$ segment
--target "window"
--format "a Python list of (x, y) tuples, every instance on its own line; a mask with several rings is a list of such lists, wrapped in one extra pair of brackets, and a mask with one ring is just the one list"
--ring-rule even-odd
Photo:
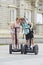
[(24, 15), (26, 19), (27, 23), (30, 22), (31, 22), (31, 11), (26, 11), (24, 14)]
[(13, 21), (14, 21), (14, 10), (11, 10), (10, 13), (10, 20)]
[(37, 16), (37, 22), (38, 24), (42, 24), (42, 14), (38, 13)]
[(16, 11), (17, 10), (14, 9), (10, 10), (10, 21), (13, 22), (15, 21), (16, 17)]

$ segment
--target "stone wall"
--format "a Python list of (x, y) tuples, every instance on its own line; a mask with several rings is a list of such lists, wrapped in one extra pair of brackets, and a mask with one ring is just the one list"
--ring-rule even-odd
[(36, 24), (36, 34), (38, 34), (41, 35), (39, 34), (43, 35), (43, 24)]

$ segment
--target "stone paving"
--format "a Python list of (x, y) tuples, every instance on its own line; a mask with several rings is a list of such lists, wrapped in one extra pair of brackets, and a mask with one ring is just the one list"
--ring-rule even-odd
[(41, 43), (38, 44), (39, 48), (39, 52), (38, 55), (36, 55), (29, 53), (25, 55), (24, 53), (23, 55), (21, 54), (19, 53), (21, 52), (17, 53), (19, 52), (15, 53), (9, 54), (9, 45), (0, 45), (0, 65), (43, 65), (43, 44)]

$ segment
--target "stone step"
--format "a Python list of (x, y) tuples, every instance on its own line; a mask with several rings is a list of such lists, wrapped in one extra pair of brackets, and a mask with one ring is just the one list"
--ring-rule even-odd
[[(0, 44), (11, 44), (12, 43), (12, 40), (11, 40), (11, 35), (9, 34), (9, 32), (7, 33), (7, 31), (5, 33), (7, 34), (5, 34), (4, 33), (2, 34), (2, 32), (0, 33)], [(35, 43), (43, 43), (43, 35), (37, 35), (37, 34), (34, 34), (34, 41), (35, 41)], [(21, 33), (19, 34), (19, 43), (25, 43), (27, 41), (25, 40), (25, 34), (23, 38), (23, 33)], [(24, 39), (23, 39), (24, 38)]]
[[(11, 37), (0, 37), (0, 44), (11, 44), (12, 42)], [(34, 39), (35, 43), (43, 43), (43, 38), (37, 37), (38, 38), (35, 37)], [(26, 40), (24, 39), (19, 39), (19, 43), (26, 43)]]

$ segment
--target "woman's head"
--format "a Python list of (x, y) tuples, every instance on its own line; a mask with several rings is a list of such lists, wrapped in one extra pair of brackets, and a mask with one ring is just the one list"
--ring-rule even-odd
[(20, 22), (18, 17), (17, 19), (16, 17), (16, 22), (19, 23)]

